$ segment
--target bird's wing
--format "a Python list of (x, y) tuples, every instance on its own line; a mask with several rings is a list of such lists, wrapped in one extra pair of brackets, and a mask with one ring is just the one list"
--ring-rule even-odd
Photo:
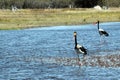
[(81, 51), (87, 51), (85, 50), (87, 49), (82, 46), (80, 47)]
[(109, 34), (105, 31), (102, 31), (103, 34)]
[(109, 35), (105, 30), (101, 29), (99, 29), (100, 34), (102, 35), (109, 36)]
[(81, 45), (77, 44), (77, 48), (78, 48), (84, 51), (85, 50), (87, 50)]
[(78, 44), (77, 47), (78, 50), (82, 53), (87, 54), (87, 49), (82, 46)]

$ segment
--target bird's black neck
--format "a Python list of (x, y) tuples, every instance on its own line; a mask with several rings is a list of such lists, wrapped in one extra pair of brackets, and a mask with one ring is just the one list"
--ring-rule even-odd
[(75, 34), (75, 49), (77, 49), (77, 36)]
[(97, 23), (98, 29), (99, 31), (99, 20)]

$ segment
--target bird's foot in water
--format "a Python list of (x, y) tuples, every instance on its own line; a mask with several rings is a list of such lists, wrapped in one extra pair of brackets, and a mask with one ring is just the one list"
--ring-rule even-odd
[(83, 66), (83, 63), (81, 62), (76, 63), (80, 66)]

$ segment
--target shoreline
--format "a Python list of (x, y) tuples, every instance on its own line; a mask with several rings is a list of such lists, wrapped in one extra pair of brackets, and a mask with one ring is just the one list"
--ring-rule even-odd
[(107, 10), (96, 10), (92, 8), (88, 9), (88, 8), (83, 9), (79, 8), (74, 8), (72, 9), (20, 9), (15, 12), (13, 12), (10, 10), (0, 10), (0, 30), (12, 30), (32, 28), (43, 27), (57, 26), (66, 25), (77, 25), (90, 24), (96, 22), (98, 20), (102, 21), (101, 22), (101, 23), (106, 22), (119, 22), (120, 20), (120, 8), (111, 9)]

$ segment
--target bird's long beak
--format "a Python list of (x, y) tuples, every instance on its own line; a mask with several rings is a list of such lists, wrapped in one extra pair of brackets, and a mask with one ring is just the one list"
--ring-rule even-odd
[(95, 25), (99, 22), (94, 22), (93, 25)]
[(97, 25), (99, 23), (99, 19), (98, 21), (94, 22), (93, 25)]

